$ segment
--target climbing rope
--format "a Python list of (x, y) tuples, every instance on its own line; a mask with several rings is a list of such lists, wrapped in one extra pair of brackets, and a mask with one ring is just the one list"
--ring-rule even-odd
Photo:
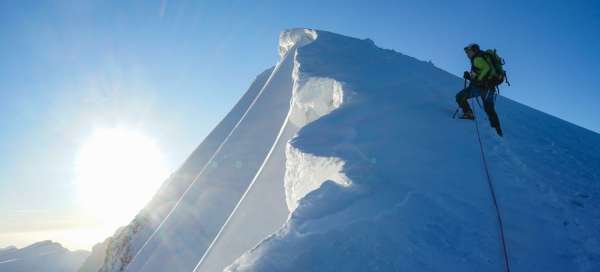
[(500, 240), (503, 252), (504, 262), (506, 272), (511, 272), (504, 232), (504, 228), (503, 223), (494, 188), (489, 171), (489, 169), (484, 150), (483, 145), (481, 138), (479, 127), (476, 116), (474, 121), (476, 129), (479, 144), (483, 163), (488, 185), (492, 199), (493, 205), (495, 209), (499, 228), (499, 232)]

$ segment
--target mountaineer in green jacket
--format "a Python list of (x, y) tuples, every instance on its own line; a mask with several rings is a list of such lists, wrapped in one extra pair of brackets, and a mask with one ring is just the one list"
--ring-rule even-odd
[(469, 86), (456, 94), (456, 100), (463, 112), (463, 114), (460, 118), (465, 119), (474, 120), (474, 114), (467, 100), (470, 98), (474, 98), (481, 97), (484, 105), (484, 109), (489, 119), (491, 126), (496, 129), (497, 133), (501, 136), (503, 135), (495, 108), (494, 103), (494, 97), (495, 85), (489, 80), (494, 72), (494, 68), (484, 55), (484, 53), (477, 44), (471, 44), (464, 48), (465, 52), (471, 61), (471, 71), (469, 72), (465, 71), (464, 78), (470, 81)]

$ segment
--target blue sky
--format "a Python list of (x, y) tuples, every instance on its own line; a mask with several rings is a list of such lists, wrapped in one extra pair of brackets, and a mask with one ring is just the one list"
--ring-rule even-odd
[(124, 125), (141, 130), (156, 139), (164, 153), (169, 170), (175, 169), (226, 113), (243, 93), (256, 75), (277, 62), (277, 34), (285, 28), (306, 27), (321, 29), (361, 38), (371, 38), (377, 45), (432, 62), (437, 66), (459, 76), (469, 66), (462, 49), (469, 42), (479, 42), (484, 48), (495, 47), (506, 59), (512, 87), (503, 89), (502, 95), (594, 131), (600, 132), (600, 109), (596, 105), (600, 99), (600, 49), (600, 3), (596, 1), (239, 1), (85, 1), (1, 1), (0, 6), (0, 61), (0, 218), (8, 219), (0, 223), (0, 246), (18, 242), (1, 235), (19, 230), (38, 230), (67, 228), (80, 224), (73, 185), (73, 162), (79, 148), (94, 127)]

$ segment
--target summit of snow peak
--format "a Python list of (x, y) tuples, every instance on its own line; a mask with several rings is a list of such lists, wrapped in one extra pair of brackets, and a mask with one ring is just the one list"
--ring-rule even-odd
[(279, 52), (280, 58), (283, 58), (290, 49), (295, 46), (300, 47), (305, 45), (317, 39), (318, 34), (316, 30), (305, 28), (294, 28), (292, 29), (286, 30), (280, 33), (279, 40)]

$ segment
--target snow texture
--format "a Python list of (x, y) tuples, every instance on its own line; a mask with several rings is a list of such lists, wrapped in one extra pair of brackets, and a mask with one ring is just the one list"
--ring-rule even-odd
[(42, 241), (20, 249), (15, 247), (11, 247), (0, 249), (0, 271), (5, 272), (30, 272), (34, 271), (55, 272), (68, 272), (77, 271), (78, 267), (82, 264), (89, 254), (87, 251), (70, 251), (59, 244), (51, 241)]
[(312, 29), (293, 29), (281, 33), (279, 44), (280, 59), (276, 66), (260, 74), (235, 107), (202, 143), (179, 170), (171, 176), (147, 207), (128, 225), (111, 238), (102, 271), (368, 271), (505, 271), (497, 217), (485, 174), (485, 166), (490, 171), (504, 225), (509, 260), (512, 271), (600, 271), (600, 135), (589, 131), (500, 96), (496, 104), (505, 132), (505, 138), (499, 138), (489, 126), (484, 113), (473, 100), (487, 164), (483, 162), (474, 122), (450, 118), (455, 109), (454, 94), (464, 87), (461, 79), (434, 66), (391, 50), (381, 49), (372, 42)]

